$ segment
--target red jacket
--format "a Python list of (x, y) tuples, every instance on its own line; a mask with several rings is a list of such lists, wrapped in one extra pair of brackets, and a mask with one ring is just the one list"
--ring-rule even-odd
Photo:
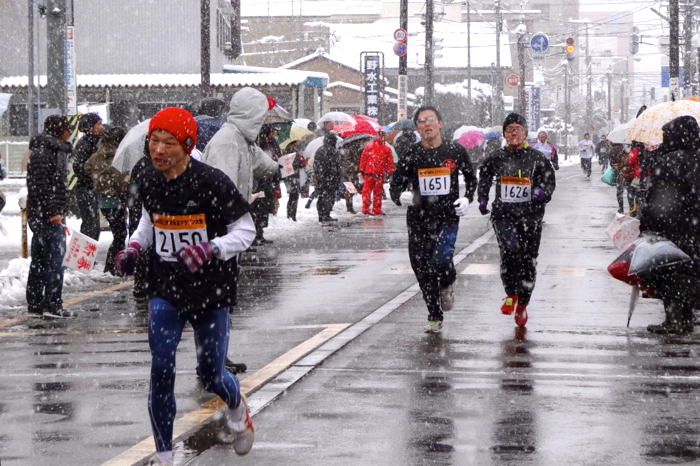
[(634, 168), (634, 178), (641, 178), (641, 168), (639, 158), (639, 147), (633, 147), (628, 158), (628, 164)]
[(368, 143), (363, 150), (360, 158), (359, 167), (359, 171), (365, 174), (382, 175), (394, 173), (394, 162), (392, 152), (389, 146), (380, 139), (376, 137), (372, 142)]

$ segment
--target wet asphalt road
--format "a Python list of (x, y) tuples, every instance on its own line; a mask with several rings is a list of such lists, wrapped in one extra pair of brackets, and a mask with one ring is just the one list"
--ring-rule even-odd
[[(204, 465), (237, 464), (390, 464), (615, 464), (626, 465), (700, 462), (700, 363), (698, 352), (700, 336), (662, 338), (646, 334), (645, 325), (662, 320), (662, 305), (656, 300), (640, 300), (629, 330), (625, 328), (629, 287), (610, 278), (604, 268), (618, 255), (604, 232), (616, 209), (614, 190), (595, 180), (587, 182), (575, 166), (558, 171), (558, 187), (547, 213), (538, 268), (538, 278), (526, 332), (517, 331), (512, 320), (498, 311), (503, 293), (498, 274), (498, 249), (487, 222), (474, 208), (460, 224), (455, 310), (448, 314), (441, 336), (421, 333), (428, 315), (408, 263), (404, 210), (385, 203), (387, 218), (344, 218), (340, 228), (311, 227), (300, 236), (270, 236), (276, 243), (242, 256), (244, 274), (228, 355), (250, 367), (242, 382), (255, 412), (256, 444), (249, 457), (238, 458), (228, 446), (217, 442), (217, 423), (202, 406), (212, 397), (196, 385), (193, 333), (185, 333), (179, 350), (176, 392), (181, 433), (177, 449), (177, 462)], [(146, 408), (149, 360), (144, 313), (136, 310), (128, 288), (112, 291), (74, 305), (78, 318), (60, 322), (9, 322), (0, 329), (0, 460), (3, 464), (130, 464), (147, 461), (150, 430)]]

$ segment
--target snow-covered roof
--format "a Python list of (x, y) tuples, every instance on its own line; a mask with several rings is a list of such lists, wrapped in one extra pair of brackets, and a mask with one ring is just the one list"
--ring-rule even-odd
[[(361, 52), (380, 52), (384, 53), (385, 67), (397, 68), (399, 59), (393, 52), (394, 41), (393, 34), (397, 27), (396, 19), (383, 19), (370, 23), (361, 24), (345, 23), (322, 23), (330, 28), (333, 39), (328, 55), (333, 60), (355, 69), (358, 65)], [(434, 39), (443, 38), (442, 42), (436, 42), (444, 48), (435, 52), (443, 55), (435, 60), (435, 68), (465, 68), (467, 64), (467, 23), (440, 21), (434, 23)], [(495, 24), (486, 22), (472, 22), (470, 27), (471, 43), (471, 67), (483, 68), (490, 67), (495, 61), (496, 52), (495, 41)], [(409, 18), (408, 29), (409, 34), (407, 59), (409, 68), (420, 68), (424, 67), (425, 31), (418, 18)], [(500, 60), (502, 67), (511, 67), (511, 60), (508, 33), (504, 32), (501, 37)]]
[[(77, 74), (77, 85), (83, 87), (198, 87), (201, 83), (201, 74), (95, 74), (91, 75), (83, 74)], [(328, 80), (328, 75), (324, 73), (295, 70), (273, 70), (269, 72), (249, 72), (211, 73), (210, 78), (211, 85), (239, 87), (248, 86), (289, 86), (298, 85), (306, 82), (308, 78), (315, 78)], [(12, 76), (0, 78), (0, 87), (27, 87), (27, 76)], [(42, 75), (41, 80), (43, 86), (46, 82), (46, 77)]]
[(241, 17), (259, 17), (272, 16), (276, 17), (285, 16), (326, 16), (341, 15), (345, 16), (354, 15), (375, 15), (380, 13), (383, 7), (382, 0), (352, 0), (352, 8), (348, 9), (348, 0), (324, 0), (320, 1), (314, 0), (286, 1), (271, 0), (258, 2), (246, 1), (241, 1)]
[(355, 63), (355, 66), (350, 66), (346, 63), (341, 62), (332, 58), (328, 53), (322, 50), (318, 50), (311, 54), (302, 57), (286, 64), (280, 67), (286, 69), (290, 69), (301, 64), (308, 62), (316, 58), (322, 57), (328, 60), (346, 67), (349, 67), (355, 70), (359, 71), (358, 63)]
[(343, 87), (354, 91), (361, 92), (362, 90), (361, 86), (341, 81), (334, 81), (336, 82), (329, 83), (327, 87), (331, 89), (335, 87)]

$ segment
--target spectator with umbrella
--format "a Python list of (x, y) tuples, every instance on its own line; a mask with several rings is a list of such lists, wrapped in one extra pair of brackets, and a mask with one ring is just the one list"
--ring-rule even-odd
[(662, 126), (663, 140), (661, 147), (649, 155), (650, 175), (646, 181), (647, 187), (646, 198), (641, 207), (640, 231), (658, 234), (671, 241), (691, 258), (692, 262), (679, 269), (672, 268), (651, 271), (643, 277), (654, 289), (664, 303), (665, 319), (661, 324), (647, 326), (649, 332), (659, 334), (685, 334), (693, 331), (693, 309), (698, 307), (698, 295), (697, 286), (700, 281), (700, 199), (700, 129), (694, 116), (680, 116)]

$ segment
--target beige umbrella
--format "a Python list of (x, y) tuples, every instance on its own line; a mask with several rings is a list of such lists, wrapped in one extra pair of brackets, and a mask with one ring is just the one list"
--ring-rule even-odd
[(660, 145), (663, 141), (662, 126), (667, 123), (678, 117), (687, 115), (695, 117), (700, 122), (700, 102), (692, 100), (678, 100), (665, 102), (651, 106), (632, 122), (627, 132), (625, 139), (629, 141), (636, 141), (653, 146)]

